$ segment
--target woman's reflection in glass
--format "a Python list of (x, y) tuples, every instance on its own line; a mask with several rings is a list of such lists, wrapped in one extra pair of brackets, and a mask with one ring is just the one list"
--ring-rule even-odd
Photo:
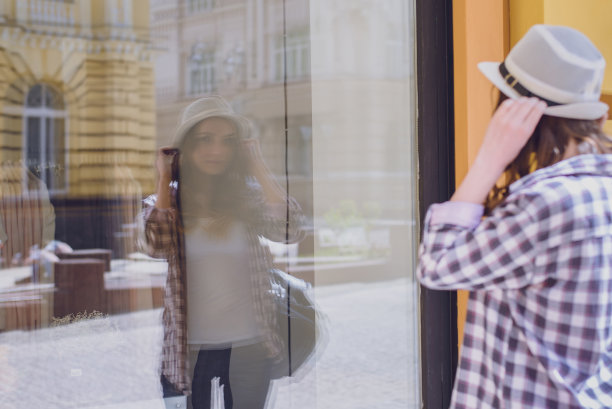
[(272, 264), (269, 254), (259, 241), (260, 235), (275, 241), (291, 242), (300, 238), (300, 208), (272, 178), (262, 158), (258, 141), (250, 137), (250, 126), (245, 118), (235, 113), (221, 97), (207, 97), (194, 102), (184, 111), (173, 146), (159, 149), (156, 166), (159, 176), (157, 195), (147, 199), (145, 210), (145, 232), (150, 253), (155, 256), (168, 258), (169, 265), (164, 312), (164, 342), (162, 354), (162, 384), (165, 396), (191, 393), (193, 408), (208, 408), (211, 400), (211, 381), (218, 377), (223, 388), (225, 408), (264, 408), (271, 376), (271, 367), (282, 351), (283, 341), (278, 334), (274, 301), (271, 296), (269, 273)]

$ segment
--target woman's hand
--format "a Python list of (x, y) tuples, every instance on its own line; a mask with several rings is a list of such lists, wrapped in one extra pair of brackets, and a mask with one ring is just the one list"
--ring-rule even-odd
[(241, 140), (241, 149), (243, 150), (244, 156), (248, 163), (248, 168), (251, 174), (255, 174), (257, 172), (262, 169), (266, 170), (266, 167), (261, 150), (259, 142), (256, 138), (249, 138)]
[(547, 106), (544, 102), (536, 98), (521, 98), (517, 100), (509, 99), (505, 100), (495, 112), (490, 122), (478, 155), (480, 160), (484, 161), (494, 170), (499, 171), (500, 176), (503, 171), (517, 156), (533, 133)]
[(159, 177), (158, 181), (156, 207), (159, 208), (167, 208), (171, 207), (170, 192), (170, 187), (169, 185), (172, 179), (172, 168), (173, 162), (178, 154), (178, 150), (170, 147), (163, 147), (157, 150), (156, 167)]
[(156, 161), (156, 167), (160, 180), (170, 181), (172, 177), (172, 165), (175, 157), (178, 153), (177, 149), (169, 147), (162, 147), (158, 149)]
[(506, 168), (516, 157), (532, 135), (547, 106), (544, 102), (536, 98), (520, 98), (516, 100), (511, 99), (505, 100), (495, 112), (488, 126), (484, 139), (474, 163), (463, 181), (451, 199), (451, 201), (460, 201), (481, 204), (486, 200), (489, 192), (493, 187)]
[(285, 194), (283, 190), (274, 179), (265, 162), (261, 150), (260, 145), (258, 140), (254, 138), (250, 138), (242, 141), (241, 149), (243, 149), (244, 155), (248, 163), (248, 167), (250, 174), (256, 178), (263, 190), (267, 202), (272, 204), (285, 202)]

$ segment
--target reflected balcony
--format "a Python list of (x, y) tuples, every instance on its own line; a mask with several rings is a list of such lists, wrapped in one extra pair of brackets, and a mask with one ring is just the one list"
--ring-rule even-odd
[(75, 23), (75, 6), (74, 1), (68, 0), (61, 1), (53, 0), (20, 0), (16, 2), (17, 10), (17, 22), (23, 24), (37, 24), (63, 26), (73, 26)]

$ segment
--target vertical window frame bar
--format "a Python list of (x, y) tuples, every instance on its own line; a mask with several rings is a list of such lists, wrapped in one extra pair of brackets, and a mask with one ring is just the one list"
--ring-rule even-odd
[[(418, 111), (417, 129), (419, 165), (419, 203), (421, 232), (426, 211), (430, 204), (448, 200), (453, 193), (455, 184), (454, 163), (454, 112), (452, 0), (416, 0), (417, 107)], [(422, 403), (424, 408), (449, 408), (458, 358), (457, 319), (456, 291), (436, 291), (421, 287), (420, 297), (421, 343), (421, 375)]]

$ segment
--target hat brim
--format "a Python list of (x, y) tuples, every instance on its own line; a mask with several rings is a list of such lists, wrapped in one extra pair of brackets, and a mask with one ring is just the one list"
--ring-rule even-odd
[(245, 139), (249, 137), (250, 133), (250, 124), (247, 119), (239, 115), (228, 114), (227, 111), (205, 111), (197, 115), (195, 115), (180, 125), (176, 130), (172, 145), (174, 148), (179, 148), (183, 145), (185, 136), (192, 128), (205, 119), (216, 117), (227, 119), (235, 125), (240, 138)]
[[(588, 102), (572, 103), (547, 107), (544, 112), (545, 115), (573, 119), (595, 120), (604, 116), (609, 109), (608, 105), (599, 101)], [(499, 71), (500, 62), (480, 62), (478, 65), (479, 70), (483, 73), (485, 77), (495, 85), (503, 94), (512, 99), (517, 99), (521, 97), (519, 93), (507, 84)]]

